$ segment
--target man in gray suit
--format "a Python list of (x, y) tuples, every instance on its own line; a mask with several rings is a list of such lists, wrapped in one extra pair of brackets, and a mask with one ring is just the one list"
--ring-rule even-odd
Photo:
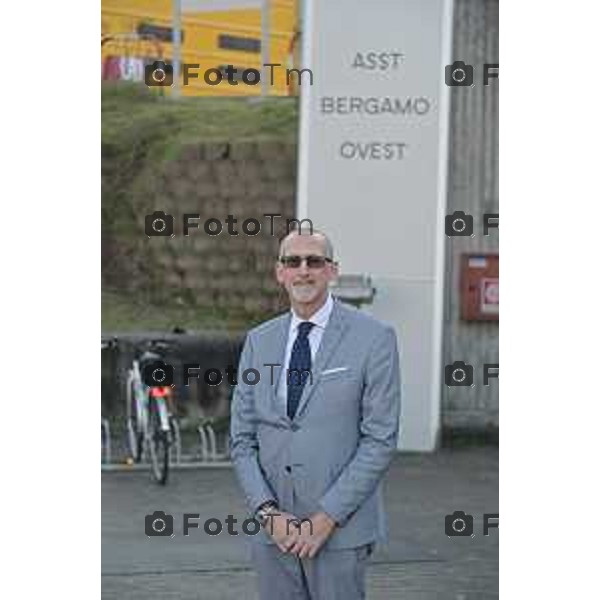
[(289, 295), (292, 310), (249, 331), (240, 360), (238, 380), (232, 403), (231, 434), (231, 456), (248, 507), (264, 527), (252, 538), (252, 556), (258, 575), (261, 600), (352, 600), (365, 598), (365, 564), (376, 542), (387, 539), (380, 483), (397, 447), (400, 405), (399, 359), (394, 329), (366, 314), (332, 299), (327, 286), (338, 274), (331, 244), (323, 233), (291, 233), (282, 241), (276, 269), (277, 279)]

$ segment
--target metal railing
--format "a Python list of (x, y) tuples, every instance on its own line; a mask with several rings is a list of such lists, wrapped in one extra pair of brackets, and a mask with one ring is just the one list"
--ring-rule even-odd
[(101, 421), (101, 432), (102, 448), (104, 452), (104, 464), (111, 464), (112, 458), (112, 449), (111, 436), (110, 425), (108, 420), (103, 418)]
[(213, 427), (210, 423), (207, 423), (199, 425), (198, 430), (200, 445), (200, 456), (202, 461), (214, 461), (222, 458), (217, 452), (216, 434)]
[[(191, 453), (183, 454), (183, 445), (180, 425), (176, 419), (170, 420), (172, 435), (172, 451), (170, 455), (171, 466), (179, 467), (184, 466), (201, 466), (216, 463), (221, 463), (230, 461), (229, 448), (229, 436), (225, 436), (223, 452), (219, 452), (217, 440), (217, 435), (213, 426), (210, 422), (202, 423), (196, 428), (198, 445)], [(120, 465), (131, 468), (132, 464), (130, 457), (123, 457), (119, 451), (115, 452), (115, 444), (109, 419), (101, 418), (101, 463), (103, 467), (116, 467)], [(144, 466), (146, 461), (142, 460)]]

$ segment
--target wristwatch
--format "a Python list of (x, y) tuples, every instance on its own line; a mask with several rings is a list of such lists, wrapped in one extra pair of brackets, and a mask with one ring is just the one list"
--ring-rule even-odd
[(274, 513), (278, 515), (278, 506), (277, 502), (273, 500), (270, 500), (265, 502), (259, 506), (255, 513), (255, 517), (259, 522), (263, 526), (264, 526), (269, 516)]

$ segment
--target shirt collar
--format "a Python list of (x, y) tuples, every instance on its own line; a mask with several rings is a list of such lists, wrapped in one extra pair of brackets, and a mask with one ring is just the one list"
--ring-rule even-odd
[[(320, 328), (325, 329), (331, 314), (333, 307), (333, 299), (330, 293), (328, 294), (327, 299), (323, 306), (309, 318), (310, 322), (315, 324), (315, 326)], [(292, 317), (291, 326), (293, 331), (297, 331), (299, 324), (307, 320), (298, 316), (292, 309)]]

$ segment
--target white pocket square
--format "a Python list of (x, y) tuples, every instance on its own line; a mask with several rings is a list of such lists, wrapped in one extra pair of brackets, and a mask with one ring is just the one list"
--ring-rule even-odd
[(346, 371), (348, 370), (348, 367), (339, 367), (337, 368), (329, 369), (321, 372), (321, 376), (328, 375), (334, 373)]

